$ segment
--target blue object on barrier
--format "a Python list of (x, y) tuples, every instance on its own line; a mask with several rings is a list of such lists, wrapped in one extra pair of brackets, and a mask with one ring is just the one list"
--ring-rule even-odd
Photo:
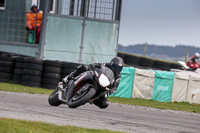
[(130, 98), (132, 97), (133, 81), (134, 77), (135, 69), (131, 67), (124, 67), (122, 71), (121, 72), (121, 81), (117, 89), (117, 92), (116, 93), (111, 95), (111, 97), (117, 97)]

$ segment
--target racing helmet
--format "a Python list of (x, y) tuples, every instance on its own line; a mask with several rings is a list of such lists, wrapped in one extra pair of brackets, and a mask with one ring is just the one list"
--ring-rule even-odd
[(200, 56), (200, 55), (197, 51), (195, 54), (196, 59), (197, 58), (199, 58)]
[(113, 71), (116, 72), (120, 73), (123, 68), (124, 64), (124, 61), (119, 57), (114, 57), (110, 62), (110, 64), (112, 68)]

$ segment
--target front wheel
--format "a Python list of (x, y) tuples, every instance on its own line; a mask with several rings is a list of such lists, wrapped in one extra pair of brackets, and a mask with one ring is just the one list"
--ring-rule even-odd
[(68, 107), (71, 108), (76, 108), (84, 104), (90, 100), (96, 93), (96, 90), (94, 88), (90, 88), (86, 91), (88, 92), (86, 92), (80, 97), (78, 99), (76, 95), (72, 97), (68, 103)]
[(48, 99), (49, 104), (53, 106), (60, 106), (58, 105), (62, 104), (62, 102), (58, 100), (58, 89), (55, 89), (50, 95)]

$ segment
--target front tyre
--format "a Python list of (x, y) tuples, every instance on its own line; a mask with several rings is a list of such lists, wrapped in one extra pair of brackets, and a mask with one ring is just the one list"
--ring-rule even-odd
[(71, 108), (76, 108), (84, 104), (90, 100), (96, 93), (96, 90), (93, 88), (89, 88), (86, 94), (78, 99), (79, 100), (73, 100), (74, 98), (74, 96), (72, 97), (68, 103), (68, 107)]
[(58, 89), (55, 89), (50, 95), (48, 99), (49, 104), (53, 106), (60, 106), (58, 105), (62, 104), (62, 102), (58, 100)]

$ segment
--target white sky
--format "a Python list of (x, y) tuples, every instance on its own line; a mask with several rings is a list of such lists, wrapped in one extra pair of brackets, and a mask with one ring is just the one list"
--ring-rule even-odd
[(123, 0), (122, 10), (121, 23), (119, 40), (119, 44), (125, 45), (142, 43), (146, 42), (150, 44), (163, 45), (174, 45), (179, 44), (200, 46), (200, 0)]

